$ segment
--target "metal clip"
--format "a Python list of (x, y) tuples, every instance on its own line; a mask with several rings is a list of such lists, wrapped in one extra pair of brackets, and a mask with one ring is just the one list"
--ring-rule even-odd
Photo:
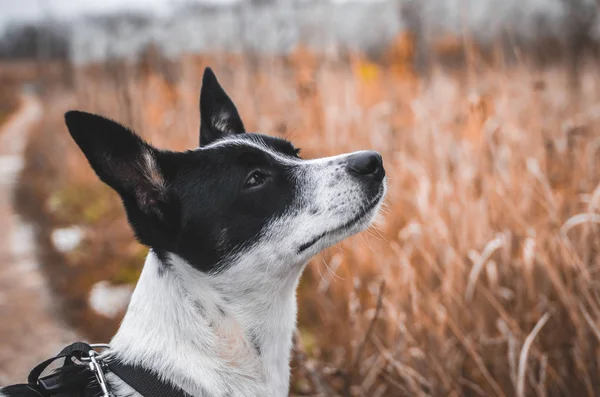
[[(102, 397), (113, 397), (113, 395), (109, 392), (107, 383), (105, 378), (101, 360), (98, 356), (98, 352), (94, 350), (89, 350), (89, 357), (82, 357), (82, 361), (86, 361), (91, 371), (94, 373), (102, 392)], [(93, 344), (89, 346), (94, 349), (99, 348), (109, 348), (109, 346), (104, 344)]]
[(93, 349), (110, 349), (110, 345), (108, 344), (98, 343), (96, 344), (90, 344), (89, 346)]

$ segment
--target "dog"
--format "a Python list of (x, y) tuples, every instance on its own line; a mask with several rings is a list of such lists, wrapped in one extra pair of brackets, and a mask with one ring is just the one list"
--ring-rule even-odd
[[(194, 397), (287, 396), (289, 391), (290, 356), (297, 315), (296, 288), (306, 263), (318, 252), (371, 226), (387, 191), (382, 157), (375, 151), (360, 151), (332, 157), (308, 160), (300, 158), (300, 150), (284, 139), (247, 132), (235, 106), (208, 67), (204, 73), (200, 97), (200, 147), (184, 152), (159, 150), (122, 125), (97, 115), (76, 111), (66, 112), (65, 119), (69, 132), (100, 179), (120, 195), (130, 224), (139, 242), (151, 248), (120, 328), (103, 357), (144, 368)], [(106, 379), (114, 397), (142, 395), (113, 373), (107, 373)]]

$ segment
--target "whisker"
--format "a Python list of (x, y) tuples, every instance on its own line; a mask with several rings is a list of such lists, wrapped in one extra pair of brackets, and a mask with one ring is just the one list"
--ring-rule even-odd
[(344, 280), (344, 278), (336, 274), (330, 267), (327, 263), (323, 257), (323, 263), (332, 276), (336, 277), (337, 278), (340, 280)]

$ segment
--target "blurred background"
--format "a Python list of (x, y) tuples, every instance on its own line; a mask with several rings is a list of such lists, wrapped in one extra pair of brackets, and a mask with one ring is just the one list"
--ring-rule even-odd
[(315, 257), (299, 286), (299, 319), (293, 354), (291, 394), (297, 396), (600, 396), (600, 121), (600, 3), (595, 0), (203, 0), (0, 0), (0, 344), (0, 385), (24, 381), (28, 370), (69, 342), (80, 339), (105, 343), (115, 332), (148, 251), (135, 242), (116, 194), (99, 182), (64, 128), (63, 112), (75, 108), (103, 114), (130, 126), (160, 148), (183, 149), (197, 145), (199, 87), (204, 67), (211, 66), (238, 107), (247, 129), (292, 139), (306, 157), (317, 157), (366, 148), (382, 152), (389, 180), (387, 203), (378, 226)]

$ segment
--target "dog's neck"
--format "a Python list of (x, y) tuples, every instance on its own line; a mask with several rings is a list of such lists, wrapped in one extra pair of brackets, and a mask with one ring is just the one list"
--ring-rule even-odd
[(295, 292), (298, 280), (303, 268), (302, 264), (283, 269), (281, 264), (265, 263), (264, 273), (255, 271), (251, 273), (244, 272), (246, 261), (255, 261), (261, 258), (247, 258), (216, 275), (203, 274), (172, 254), (166, 264), (150, 252), (120, 329), (111, 342), (112, 349), (118, 359), (153, 370), (195, 396), (287, 396), (289, 387), (289, 361), (297, 310)]

